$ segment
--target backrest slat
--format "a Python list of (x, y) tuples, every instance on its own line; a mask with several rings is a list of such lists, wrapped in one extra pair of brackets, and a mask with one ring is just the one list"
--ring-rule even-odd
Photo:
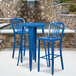
[(25, 23), (25, 20), (22, 18), (15, 18), (11, 20), (13, 30), (15, 33), (15, 30), (20, 31), (22, 30), (22, 26), (20, 26), (21, 23)]
[[(61, 30), (61, 34), (60, 38), (62, 38), (65, 26), (62, 22), (53, 22), (49, 24), (49, 28), (48, 37), (55, 38), (59, 38), (60, 30), (61, 29), (62, 31)], [(50, 34), (50, 28), (52, 31), (51, 37)], [(62, 30), (61, 28), (62, 27)]]

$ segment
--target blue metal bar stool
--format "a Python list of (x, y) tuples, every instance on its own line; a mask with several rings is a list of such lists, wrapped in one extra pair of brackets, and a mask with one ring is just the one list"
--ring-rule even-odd
[[(47, 59), (48, 60), (48, 64), (50, 68), (50, 60), (52, 60), (51, 67), (52, 68), (52, 76), (54, 74), (54, 58), (56, 58), (60, 56), (60, 59), (61, 59), (61, 66), (62, 66), (62, 71), (64, 69), (64, 66), (63, 66), (63, 58), (62, 58), (62, 37), (63, 37), (63, 32), (64, 32), (65, 25), (62, 22), (52, 22), (52, 23), (50, 23), (50, 25), (49, 25), (49, 32), (48, 32), (48, 37), (41, 37), (38, 39), (38, 73), (40, 71), (40, 58), (42, 58), (42, 59), (46, 59), (46, 56), (49, 57)], [(44, 56), (40, 57), (40, 40), (43, 40), (43, 41), (48, 41), (48, 54)], [(60, 41), (60, 55), (54, 54), (54, 43), (55, 41)], [(50, 54), (50, 52), (49, 52), (49, 43), (51, 41), (51, 54)], [(61, 34), (59, 35), (59, 32), (61, 32)], [(50, 36), (50, 32), (51, 32), (51, 36)], [(51, 55), (51, 58), (50, 58), (50, 55)], [(52, 30), (50, 31), (50, 29)], [(61, 29), (62, 28), (62, 29)], [(60, 29), (61, 29), (61, 30)]]
[[(22, 30), (22, 26), (20, 26), (21, 23), (25, 23), (25, 20), (22, 18), (15, 18), (11, 20), (13, 30), (14, 34), (14, 44), (13, 51), (12, 58), (14, 58), (15, 50), (16, 47), (20, 48), (18, 47), (21, 45), (17, 46), (16, 45), (16, 34), (20, 34), (21, 36)], [(24, 29), (23, 33), (25, 38), (24, 39), (24, 57), (25, 55), (26, 43), (26, 34), (29, 34), (27, 33), (29, 32)]]

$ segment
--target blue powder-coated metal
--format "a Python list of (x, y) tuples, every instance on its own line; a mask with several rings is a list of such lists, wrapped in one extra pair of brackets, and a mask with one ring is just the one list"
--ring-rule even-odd
[(32, 27), (43, 27), (47, 24), (44, 23), (36, 22), (30, 22), (26, 23), (22, 23), (21, 26)]
[[(37, 27), (42, 27), (43, 38), (45, 35), (44, 35), (44, 27), (46, 24), (45, 23), (39, 23), (37, 22), (37, 23), (29, 22), (29, 23), (23, 23), (20, 25), (24, 27), (28, 27), (29, 30), (29, 68), (30, 68), (30, 72), (32, 70), (32, 59), (35, 60), (36, 63), (36, 36), (37, 36)], [(46, 45), (45, 45), (45, 41), (44, 41), (44, 46), (45, 46), (45, 53), (46, 53)], [(21, 54), (21, 59), (23, 59)], [(22, 51), (22, 48), (21, 51)], [(47, 58), (47, 55), (46, 58)], [(21, 41), (21, 42), (23, 42)], [(22, 43), (21, 43), (22, 44)], [(22, 54), (22, 53), (21, 53)]]
[[(18, 46), (16, 46), (16, 34), (20, 34), (21, 37), (22, 35), (22, 28), (23, 28), (25, 27), (19, 26), (22, 24), (20, 23), (25, 23), (25, 20), (22, 18), (15, 18), (11, 20), (13, 30), (14, 34), (14, 42), (13, 53), (12, 58), (14, 58), (15, 48), (16, 47), (20, 48), (19, 47), (21, 46), (23, 50), (23, 46), (21, 44)], [(28, 34), (28, 30), (27, 32), (25, 28), (24, 30), (23, 29), (23, 33), (25, 37), (24, 52), (24, 56), (25, 54), (26, 42), (26, 34)], [(20, 55), (20, 51), (21, 47), (19, 50), (19, 57)], [(22, 40), (23, 40), (23, 38), (19, 38)], [(18, 57), (18, 61), (19, 63), (19, 59)], [(21, 60), (21, 62), (22, 62), (22, 61)], [(17, 62), (17, 64), (18, 64), (18, 63)]]
[[(60, 22), (53, 22), (49, 24), (49, 28), (48, 37), (40, 37), (38, 40), (38, 73), (40, 70), (40, 58), (42, 58), (48, 60), (49, 64), (47, 65), (50, 66), (50, 62), (51, 59), (53, 61), (51, 63), (52, 65), (51, 64), (52, 72), (52, 76), (54, 73), (54, 58), (56, 58), (60, 56), (62, 69), (64, 69), (62, 55), (62, 40), (63, 34), (65, 27), (64, 23)], [(47, 41), (48, 41), (48, 54), (45, 54), (45, 56), (40, 57), (40, 40)], [(60, 41), (60, 55), (58, 55), (54, 54), (54, 42), (56, 41)], [(49, 50), (49, 43), (51, 40), (51, 54), (50, 54)], [(60, 37), (59, 36), (60, 29), (62, 26), (62, 29)], [(50, 29), (52, 29), (52, 33), (50, 37)], [(50, 57), (49, 55), (52, 55), (51, 56), (51, 58), (50, 60)], [(53, 56), (56, 55), (56, 57)], [(46, 57), (47, 55), (48, 59)]]

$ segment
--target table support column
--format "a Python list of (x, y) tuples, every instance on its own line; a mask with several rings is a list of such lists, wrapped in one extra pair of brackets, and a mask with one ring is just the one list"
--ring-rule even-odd
[(33, 58), (36, 62), (36, 28), (30, 27), (29, 28), (29, 62), (30, 72), (32, 69), (32, 60)]

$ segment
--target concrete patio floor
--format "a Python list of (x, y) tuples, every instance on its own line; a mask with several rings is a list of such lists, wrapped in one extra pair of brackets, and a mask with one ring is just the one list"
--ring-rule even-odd
[[(26, 56), (24, 56), (24, 60), (22, 64), (21, 62), (18, 67), (16, 64), (17, 64), (18, 50), (19, 49), (15, 49), (17, 50), (15, 54), (15, 58), (13, 60), (12, 57), (12, 49), (8, 48), (4, 49), (3, 48), (0, 52), (0, 76), (52, 76), (51, 73), (51, 67), (47, 67), (46, 64), (46, 60), (41, 59), (41, 61), (40, 72), (37, 72), (37, 62), (39, 61), (35, 62), (33, 60), (33, 68), (31, 72), (30, 73), (29, 66), (29, 53), (27, 49), (26, 54)], [(76, 48), (64, 48), (63, 50), (63, 54), (64, 66), (64, 70), (61, 69), (60, 58), (55, 59), (54, 75), (55, 76), (76, 76)], [(44, 53), (44, 51), (41, 51), (41, 55), (45, 54)], [(59, 51), (56, 51), (59, 49), (56, 49), (55, 53), (59, 53)]]

